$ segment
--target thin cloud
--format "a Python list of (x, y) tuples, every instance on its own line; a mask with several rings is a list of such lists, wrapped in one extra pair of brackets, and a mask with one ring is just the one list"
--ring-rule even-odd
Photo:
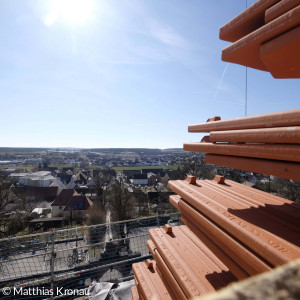
[(190, 93), (195, 94), (209, 94), (210, 95), (215, 93), (212, 92), (206, 92), (198, 91), (194, 91)]
[(178, 33), (172, 28), (170, 26), (166, 26), (154, 19), (148, 19), (147, 25), (148, 25), (151, 35), (165, 45), (180, 48), (188, 48), (188, 44), (186, 40)]
[(225, 67), (221, 78), (218, 86), (215, 93), (214, 97), (215, 99), (220, 89), (225, 75), (227, 68), (229, 64), (227, 63)]

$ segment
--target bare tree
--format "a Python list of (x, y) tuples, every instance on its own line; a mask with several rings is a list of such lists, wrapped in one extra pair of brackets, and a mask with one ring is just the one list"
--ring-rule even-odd
[(300, 203), (300, 182), (298, 181), (290, 180), (282, 178), (275, 177), (272, 181), (271, 183), (272, 187), (275, 192), (276, 193), (290, 200)]
[(24, 200), (18, 192), (18, 191), (12, 188), (9, 181), (2, 180), (0, 183), (0, 237), (4, 237), (15, 234), (25, 228), (24, 212), (28, 213), (26, 209), (26, 205)]
[[(92, 244), (96, 244), (105, 240), (106, 226), (104, 223), (106, 222), (106, 213), (105, 209), (98, 206), (98, 205), (94, 204), (93, 206), (88, 209), (87, 213), (88, 215), (87, 220), (87, 224), (90, 225), (98, 225), (98, 226), (94, 226), (89, 228), (89, 243)], [(104, 224), (99, 226), (98, 223), (99, 224)]]
[(88, 214), (87, 221), (86, 219), (88, 225), (94, 225), (101, 224), (106, 222), (106, 212), (104, 208), (97, 206), (99, 205), (94, 204), (94, 205), (90, 207), (87, 211), (87, 216)]
[(146, 194), (140, 189), (139, 188), (135, 188), (133, 189), (134, 197), (135, 201), (138, 207), (138, 217), (144, 216), (148, 216), (149, 214), (149, 207), (148, 198)]
[[(134, 201), (133, 192), (129, 189), (127, 185), (121, 181), (116, 181), (111, 187), (108, 199), (110, 210), (111, 208), (111, 215), (114, 221), (120, 221), (127, 220), (131, 219), (133, 214), (134, 208)], [(120, 238), (126, 238), (125, 232), (124, 223), (119, 224), (119, 228)]]
[(201, 153), (191, 153), (180, 167), (183, 177), (187, 175), (191, 175), (201, 179), (212, 179), (216, 173), (215, 167), (212, 165), (206, 164), (204, 161), (204, 155)]
[(133, 192), (129, 190), (128, 186), (125, 183), (117, 181), (111, 186), (108, 199), (109, 205), (113, 214), (115, 215), (115, 219), (116, 221), (120, 221), (127, 220), (131, 218), (133, 213), (134, 200), (133, 196)]
[(255, 186), (255, 187), (259, 189), (267, 192), (276, 194), (287, 199), (300, 203), (300, 182), (282, 178), (269, 176), (269, 179), (258, 182)]
[(95, 188), (97, 195), (96, 203), (100, 203), (99, 204), (102, 208), (106, 206), (107, 199), (109, 192), (109, 190), (114, 180), (114, 177), (110, 174), (107, 172), (98, 172), (100, 173), (95, 176), (94, 175)]

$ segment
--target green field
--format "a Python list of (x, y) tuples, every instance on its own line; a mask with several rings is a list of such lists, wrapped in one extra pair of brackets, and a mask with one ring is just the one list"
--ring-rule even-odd
[(131, 170), (154, 169), (175, 170), (178, 168), (178, 165), (165, 165), (163, 166), (141, 166), (125, 167), (127, 166), (114, 167), (112, 168), (116, 171)]

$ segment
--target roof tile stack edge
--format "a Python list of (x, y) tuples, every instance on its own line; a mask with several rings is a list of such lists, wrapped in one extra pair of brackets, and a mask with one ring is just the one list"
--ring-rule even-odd
[[(246, 200), (234, 195), (227, 194), (223, 191), (217, 192), (215, 188), (210, 189), (204, 181), (197, 181), (197, 185), (191, 185), (183, 181), (169, 181), (169, 188), (182, 197), (186, 203), (196, 212), (200, 212), (208, 218), (209, 218), (223, 229), (264, 259), (274, 266), (280, 265), (297, 258), (300, 257), (300, 248), (292, 243), (300, 243), (299, 232), (292, 231), (292, 225), (287, 227), (292, 232), (286, 234), (287, 241), (285, 238), (285, 232), (281, 230), (287, 225), (278, 219), (274, 219), (270, 214), (268, 215), (258, 207), (256, 210), (251, 209), (252, 204), (247, 207)], [(179, 201), (179, 207), (181, 211), (185, 202)], [(264, 218), (266, 223), (271, 222), (270, 226), (263, 227)], [(238, 202), (243, 200), (243, 204), (239, 205)], [(274, 225), (273, 232), (269, 229)], [(245, 209), (241, 209), (244, 205)]]
[(256, 172), (290, 179), (299, 180), (300, 176), (299, 170), (300, 166), (300, 109), (292, 110), (226, 120), (220, 120), (220, 116), (214, 121), (212, 117), (207, 123), (189, 125), (188, 132), (210, 132), (210, 136), (205, 137), (200, 143), (184, 143), (184, 150), (188, 151), (208, 153), (205, 162), (223, 166), (232, 167), (248, 171)]
[(300, 26), (300, 0), (285, 0), (281, 1), (263, 0), (259, 0), (225, 25), (220, 28), (220, 39), (234, 42), (222, 51), (222, 60), (233, 63), (239, 64), (261, 70), (268, 71), (276, 78), (300, 78), (300, 63), (298, 57), (300, 46), (299, 32), (293, 28)]

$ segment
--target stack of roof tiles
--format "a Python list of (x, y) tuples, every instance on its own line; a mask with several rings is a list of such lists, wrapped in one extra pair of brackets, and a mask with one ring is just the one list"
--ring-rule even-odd
[(243, 279), (270, 270), (274, 267), (284, 264), (300, 257), (300, 205), (291, 201), (263, 192), (229, 180), (225, 181), (223, 176), (216, 176), (214, 180), (199, 180), (189, 175), (186, 180), (177, 180), (169, 181), (169, 186), (177, 195), (170, 196), (170, 201), (182, 214), (181, 218), (185, 225), (172, 227), (166, 224), (164, 228), (157, 228), (149, 230), (150, 240), (147, 245), (155, 261), (150, 261), (134, 264), (133, 269), (136, 285), (132, 292), (132, 299), (187, 299), (214, 291), (234, 281)]
[(234, 43), (222, 50), (222, 60), (229, 62), (235, 63), (261, 70), (269, 71), (275, 78), (300, 78), (300, 62), (299, 58), (300, 48), (300, 0), (259, 0), (225, 25), (220, 30), (220, 39)]
[(204, 138), (202, 142), (194, 143), (184, 143), (184, 150), (207, 153), (205, 158), (205, 162), (214, 164), (281, 177), (289, 179), (300, 180), (300, 109), (240, 118), (220, 121), (220, 117), (211, 118), (206, 123), (190, 125), (189, 132), (209, 132), (210, 136)]
[[(167, 186), (177, 194), (170, 196), (170, 201), (181, 213), (181, 219), (185, 225), (151, 229), (149, 233), (151, 239), (146, 243), (154, 259), (132, 265), (136, 286), (132, 288), (132, 299), (187, 299), (214, 291), (231, 283), (270, 270), (275, 267), (300, 258), (300, 204), (255, 189), (217, 176), (212, 180), (199, 180), (189, 175), (185, 180), (170, 180)], [(210, 136), (205, 138), (199, 143), (184, 143), (184, 150), (207, 153), (205, 162), (291, 179), (300, 180), (300, 109), (289, 111), (222, 121), (217, 117), (211, 118), (205, 124), (189, 125), (189, 132), (209, 132)], [(221, 28), (220, 34), (221, 39), (233, 42), (230, 46), (223, 50), (222, 59), (258, 69), (270, 71), (275, 78), (300, 78), (300, 62), (298, 58), (300, 51), (300, 0), (260, 0)]]

